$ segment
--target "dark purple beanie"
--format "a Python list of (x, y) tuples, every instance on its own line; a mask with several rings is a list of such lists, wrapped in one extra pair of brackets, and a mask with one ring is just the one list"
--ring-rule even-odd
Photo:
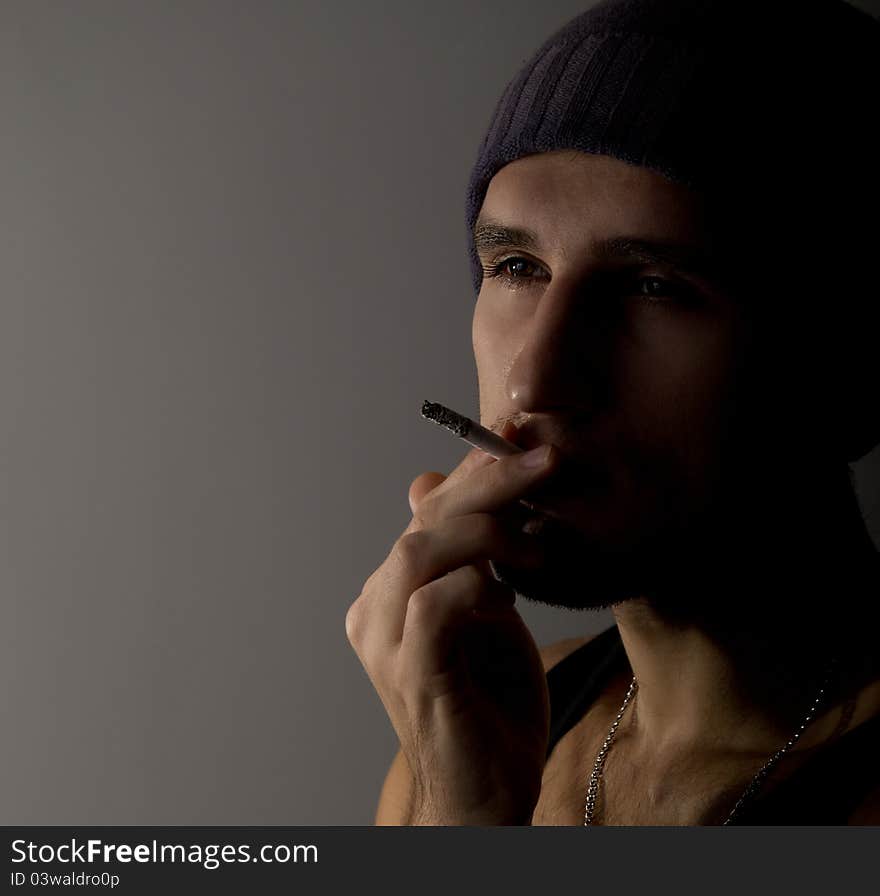
[[(880, 300), (874, 287), (874, 218), (880, 198), (876, 65), (880, 59), (880, 22), (839, 0), (603, 0), (566, 24), (545, 41), (505, 87), (482, 142), (467, 187), (467, 240), (474, 291), (479, 292), (483, 275), (471, 234), (492, 176), (507, 163), (532, 153), (564, 149), (607, 155), (657, 172), (703, 195), (742, 240), (744, 251), (772, 259), (797, 251), (817, 299), (797, 310), (802, 322), (820, 313), (823, 337), (833, 341), (837, 332), (852, 365), (836, 371), (838, 386), (829, 400), (844, 418), (847, 460), (855, 461), (880, 442), (880, 411), (865, 421), (865, 401), (876, 406), (876, 330)], [(840, 307), (828, 324), (828, 289)], [(827, 272), (816, 259), (829, 261)]]

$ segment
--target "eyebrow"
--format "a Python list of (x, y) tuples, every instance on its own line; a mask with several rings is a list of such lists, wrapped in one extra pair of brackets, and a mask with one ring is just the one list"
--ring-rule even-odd
[[(595, 248), (599, 256), (607, 260), (630, 258), (636, 258), (644, 263), (667, 264), (698, 276), (715, 280), (720, 279), (718, 258), (711, 250), (702, 247), (674, 241), (650, 239), (638, 236), (620, 235), (600, 240)], [(534, 231), (525, 228), (509, 226), (491, 219), (481, 219), (475, 223), (473, 235), (475, 248), (479, 255), (495, 248), (518, 248), (537, 253), (541, 251), (540, 239)]]

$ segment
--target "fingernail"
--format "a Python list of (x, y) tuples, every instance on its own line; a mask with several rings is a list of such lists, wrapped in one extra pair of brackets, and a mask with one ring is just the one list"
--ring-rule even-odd
[(521, 465), (526, 468), (531, 469), (537, 468), (545, 465), (549, 457), (550, 449), (550, 445), (542, 445), (524, 453), (520, 459)]

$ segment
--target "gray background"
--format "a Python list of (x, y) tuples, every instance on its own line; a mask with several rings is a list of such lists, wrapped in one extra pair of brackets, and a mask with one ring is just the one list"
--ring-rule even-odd
[[(4, 226), (0, 249), (0, 671), (3, 680), (0, 824), (368, 824), (397, 738), (345, 635), (344, 613), (411, 517), (405, 493), (418, 472), (455, 466), (463, 449), (418, 416), (425, 397), (477, 415), (476, 376), (470, 345), (471, 291), (463, 231), (465, 182), (495, 102), (507, 81), (548, 34), (589, 5), (582, 0), (464, 2), (28, 2), (0, 6), (0, 191)], [(539, 644), (605, 627), (612, 617), (522, 606)], [(856, 465), (861, 498), (876, 539), (880, 522), (880, 452)]]

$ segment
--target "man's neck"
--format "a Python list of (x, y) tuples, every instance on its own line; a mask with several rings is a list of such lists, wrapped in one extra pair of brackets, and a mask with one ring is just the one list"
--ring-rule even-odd
[[(754, 525), (749, 537), (731, 542), (727, 558), (721, 550), (702, 564), (688, 585), (690, 597), (683, 603), (677, 594), (674, 603), (643, 597), (617, 604), (612, 610), (639, 688), (631, 726), (634, 742), (646, 757), (698, 750), (770, 754), (790, 738), (814, 701), (833, 656), (851, 633), (856, 643), (865, 603), (863, 595), (872, 583), (876, 602), (879, 598), (878, 557), (853, 494), (827, 492), (814, 514), (803, 507), (786, 507), (790, 525), (780, 534)], [(828, 699), (795, 748), (807, 749), (823, 741), (833, 731), (836, 719), (822, 714)], [(853, 651), (846, 651), (849, 662), (859, 662)]]

